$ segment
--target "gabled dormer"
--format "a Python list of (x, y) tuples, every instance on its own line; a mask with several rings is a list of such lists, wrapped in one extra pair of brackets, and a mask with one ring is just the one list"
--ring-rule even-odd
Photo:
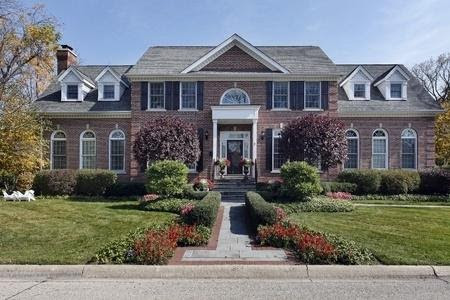
[(108, 66), (97, 76), (95, 80), (97, 84), (98, 88), (98, 101), (119, 101), (122, 94), (123, 94), (124, 90), (128, 86), (114, 70)]
[(370, 88), (371, 84), (374, 79), (370, 73), (362, 66), (359, 66), (349, 74), (340, 84), (346, 93), (349, 100), (370, 100)]
[(75, 67), (71, 66), (60, 75), (58, 79), (61, 85), (61, 101), (83, 101), (86, 94), (96, 87), (93, 82), (86, 76), (77, 70)]
[(384, 76), (373, 85), (378, 88), (386, 100), (407, 100), (407, 89), (408, 81), (410, 78), (409, 76), (400, 66), (396, 65)]

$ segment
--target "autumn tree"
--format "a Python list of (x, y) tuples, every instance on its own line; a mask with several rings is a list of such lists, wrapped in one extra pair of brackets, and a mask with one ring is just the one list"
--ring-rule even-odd
[(200, 153), (199, 141), (197, 132), (193, 125), (176, 117), (158, 117), (148, 122), (140, 129), (136, 135), (136, 139), (133, 146), (134, 156), (142, 166), (147, 162), (152, 162), (162, 160), (177, 160), (189, 164), (195, 163), (199, 159)]
[(346, 159), (347, 149), (347, 143), (345, 133), (345, 127), (343, 123), (335, 118), (327, 116), (323, 116), (311, 114), (304, 117), (300, 117), (289, 122), (282, 130), (280, 144), (281, 150), (285, 158), (294, 161), (305, 161), (311, 165), (315, 165), (320, 162), (322, 167), (326, 168), (333, 167), (342, 162)]
[(412, 69), (413, 74), (420, 80), (422, 84), (434, 99), (442, 105), (444, 112), (437, 117), (435, 126), (436, 140), (436, 163), (439, 165), (450, 165), (450, 52), (442, 54), (436, 59), (432, 58), (421, 63), (415, 65)]
[(32, 102), (45, 87), (54, 72), (54, 59), (58, 43), (59, 35), (55, 20), (47, 15), (43, 7), (39, 5), (29, 8), (22, 5), (17, 0), (0, 0), (0, 170), (13, 174), (19, 187), (25, 187), (32, 179), (33, 173), (45, 163), (43, 157), (42, 152), (45, 147), (42, 137), (45, 123), (41, 118), (38, 113), (33, 110)]

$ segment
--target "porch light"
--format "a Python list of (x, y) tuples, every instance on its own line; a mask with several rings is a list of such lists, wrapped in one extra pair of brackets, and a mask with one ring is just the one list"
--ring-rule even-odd
[(265, 135), (265, 131), (263, 129), (261, 132), (261, 140), (264, 140)]
[(209, 135), (209, 131), (207, 129), (205, 132), (205, 140), (208, 140)]

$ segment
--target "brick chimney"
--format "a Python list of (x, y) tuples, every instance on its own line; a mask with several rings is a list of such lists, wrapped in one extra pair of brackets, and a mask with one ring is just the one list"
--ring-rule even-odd
[(61, 45), (60, 46), (57, 50), (56, 56), (57, 58), (57, 72), (58, 76), (61, 72), (63, 72), (67, 69), (72, 65), (76, 65), (77, 63), (77, 56), (70, 45)]

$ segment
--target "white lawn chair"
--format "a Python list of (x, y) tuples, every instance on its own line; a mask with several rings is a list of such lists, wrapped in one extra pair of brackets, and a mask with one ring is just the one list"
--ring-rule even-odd
[(14, 191), (13, 193), (9, 195), (7, 192), (3, 190), (3, 197), (5, 201), (14, 201), (16, 200), (16, 196)]
[(35, 201), (34, 192), (34, 190), (27, 190), (25, 193), (25, 194), (29, 199), (29, 201)]
[(17, 198), (20, 201), (27, 201), (29, 202), (33, 200), (33, 201), (35, 200), (34, 195), (34, 191), (30, 190), (29, 192), (28, 190), (23, 194), (19, 191), (16, 192)]

